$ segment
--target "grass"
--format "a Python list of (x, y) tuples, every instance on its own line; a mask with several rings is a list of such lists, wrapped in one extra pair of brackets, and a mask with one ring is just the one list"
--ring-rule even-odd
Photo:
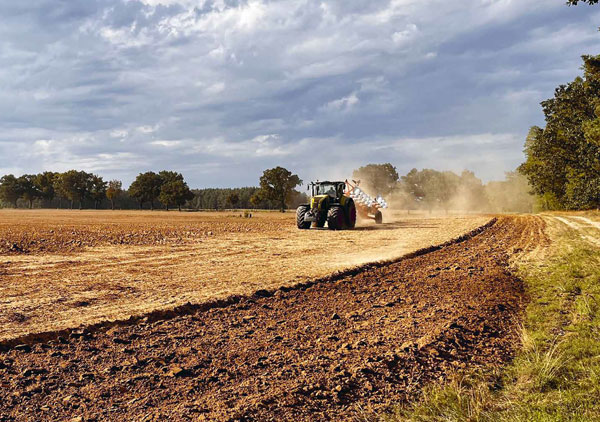
[(509, 422), (532, 421), (600, 421), (600, 254), (598, 248), (586, 242), (573, 230), (562, 230), (553, 240), (551, 256), (543, 262), (523, 264), (517, 271), (526, 284), (531, 300), (527, 308), (521, 332), (521, 347), (513, 361), (505, 367), (471, 373), (456, 374), (447, 384), (428, 386), (419, 402), (397, 408), (394, 413), (382, 419), (386, 421), (436, 421)]

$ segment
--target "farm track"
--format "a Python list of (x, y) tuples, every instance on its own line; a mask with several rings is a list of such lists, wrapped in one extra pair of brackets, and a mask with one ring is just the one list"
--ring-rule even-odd
[(541, 217), (500, 217), (497, 222), (477, 235), (424, 254), (416, 254), (383, 266), (374, 265), (352, 274), (294, 288), (259, 291), (228, 306), (197, 310), (165, 320), (143, 319), (134, 324), (89, 331), (84, 329), (54, 340), (15, 347), (0, 353), (0, 421), (65, 420), (80, 417), (84, 420), (273, 420), (346, 420), (386, 409), (389, 405), (413, 398), (425, 383), (439, 379), (460, 368), (503, 363), (511, 356), (521, 312), (526, 300), (522, 283), (508, 272), (509, 261), (548, 242)]
[(600, 223), (584, 216), (571, 215), (565, 214), (558, 214), (556, 215), (552, 214), (545, 217), (549, 220), (556, 220), (573, 230), (584, 240), (596, 246), (600, 246)]

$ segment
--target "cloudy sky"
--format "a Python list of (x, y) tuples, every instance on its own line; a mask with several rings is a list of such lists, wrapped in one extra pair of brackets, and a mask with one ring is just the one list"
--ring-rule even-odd
[(123, 180), (127, 186), (139, 171), (169, 169), (183, 172), (191, 187), (255, 185), (263, 169), (282, 164), (305, 179), (349, 176), (352, 169), (370, 162), (392, 162), (402, 174), (414, 167), (474, 171), (485, 180), (498, 178), (521, 163), (523, 140), (530, 126), (543, 123), (539, 102), (551, 96), (556, 85), (570, 81), (580, 73), (581, 54), (600, 54), (600, 6), (567, 7), (564, 0), (272, 0), (29, 0), (0, 1), (0, 174), (76, 168)]

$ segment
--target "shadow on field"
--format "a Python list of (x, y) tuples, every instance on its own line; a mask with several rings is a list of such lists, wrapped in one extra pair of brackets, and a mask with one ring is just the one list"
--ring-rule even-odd
[(431, 223), (408, 221), (403, 222), (394, 222), (365, 226), (359, 226), (360, 222), (358, 222), (354, 230), (360, 231), (383, 230), (392, 230), (406, 228), (435, 228), (441, 225), (438, 223)]

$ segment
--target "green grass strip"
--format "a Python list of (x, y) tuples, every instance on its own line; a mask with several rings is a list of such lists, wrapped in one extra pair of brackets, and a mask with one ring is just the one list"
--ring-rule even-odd
[(513, 361), (504, 367), (459, 374), (444, 384), (430, 386), (425, 389), (422, 399), (415, 403), (398, 407), (393, 414), (382, 417), (384, 421), (475, 421), (511, 421), (600, 421), (600, 250), (586, 241), (574, 230), (566, 229), (555, 235), (549, 254), (544, 261), (523, 263), (516, 272), (524, 280), (530, 299), (521, 331), (521, 347)]

